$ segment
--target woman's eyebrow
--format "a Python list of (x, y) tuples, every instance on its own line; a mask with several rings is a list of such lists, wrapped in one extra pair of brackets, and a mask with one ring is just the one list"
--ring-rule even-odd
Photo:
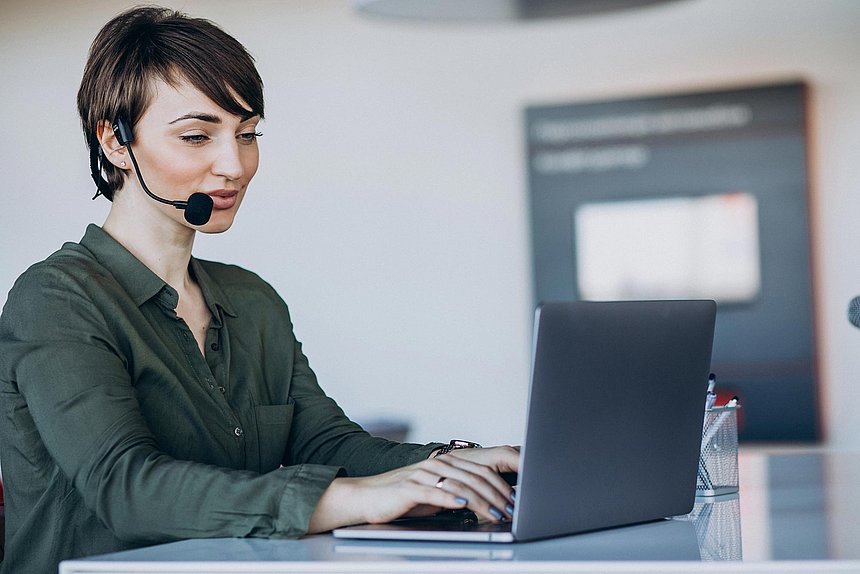
[(168, 123), (173, 124), (186, 120), (199, 120), (212, 123), (219, 124), (222, 122), (221, 118), (217, 116), (211, 114), (200, 112), (190, 112), (192, 113), (185, 114)]
[[(169, 122), (168, 126), (185, 120), (197, 120), (217, 124), (223, 123), (220, 117), (215, 115), (203, 112), (190, 112), (179, 117)], [(240, 117), (242, 123), (260, 116), (255, 112), (249, 111)]]

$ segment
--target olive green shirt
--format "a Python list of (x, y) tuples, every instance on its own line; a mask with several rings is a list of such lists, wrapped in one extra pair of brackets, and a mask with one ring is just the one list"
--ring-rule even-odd
[(80, 244), (71, 243), (25, 272), (12, 288), (0, 319), (0, 450), (6, 505), (5, 573), (55, 572), (60, 560), (187, 538), (212, 537), (301, 537), (307, 530), (309, 519), (323, 491), (337, 475), (371, 475), (421, 460), (439, 445), (401, 444), (370, 436), (348, 418), (321, 389), (295, 336), (287, 307), (274, 289), (254, 274), (238, 267), (191, 258), (190, 271), (200, 286), (212, 316), (203, 355), (186, 323), (175, 312), (178, 294), (98, 226), (90, 225)]

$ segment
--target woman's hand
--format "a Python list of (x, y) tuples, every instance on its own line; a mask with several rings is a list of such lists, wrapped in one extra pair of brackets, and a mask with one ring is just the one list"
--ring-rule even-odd
[(520, 446), (497, 446), (499, 447), (455, 449), (446, 454), (439, 457), (440, 458), (451, 456), (467, 460), (488, 466), (493, 469), (498, 473), (518, 472), (519, 456)]
[(378, 475), (368, 477), (335, 479), (324, 492), (310, 520), (309, 533), (327, 531), (340, 526), (362, 523), (384, 523), (403, 516), (426, 516), (444, 509), (470, 509), (480, 517), (496, 522), (512, 518), (514, 501), (512, 489), (499, 474), (503, 472), (518, 472), (519, 450), (508, 446), (480, 449), (459, 449), (443, 455)]

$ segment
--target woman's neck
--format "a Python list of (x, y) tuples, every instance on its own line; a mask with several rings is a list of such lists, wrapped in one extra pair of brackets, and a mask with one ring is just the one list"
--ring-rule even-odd
[(112, 207), (103, 225), (103, 229), (159, 277), (177, 290), (183, 291), (186, 284), (191, 280), (188, 269), (195, 235), (195, 230), (183, 226), (166, 217), (148, 217), (144, 214), (127, 209), (115, 203)]

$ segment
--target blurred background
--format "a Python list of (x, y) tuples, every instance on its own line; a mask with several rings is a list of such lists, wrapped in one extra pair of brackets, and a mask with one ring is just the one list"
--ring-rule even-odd
[[(860, 447), (860, 420), (853, 406), (860, 402), (860, 332), (845, 319), (848, 301), (860, 292), (860, 236), (855, 231), (860, 204), (860, 1), (840, 0), (681, 0), (590, 15), (480, 19), (482, 1), (470, 4), (478, 12), (436, 19), (373, 15), (344, 0), (164, 0), (161, 4), (215, 21), (245, 44), (255, 57), (266, 87), (266, 119), (261, 126), (261, 166), (233, 229), (220, 236), (198, 236), (195, 255), (246, 266), (270, 282), (290, 305), (297, 333), (324, 388), (358, 421), (408, 425), (414, 442), (465, 438), (487, 444), (522, 441), (535, 294), (525, 114), (526, 108), (803, 81), (809, 93), (811, 306), (815, 312), (815, 353), (820, 439), (833, 448)], [(102, 197), (96, 201), (74, 101), (89, 44), (106, 20), (136, 3), (110, 0), (2, 0), (0, 8), (0, 117), (5, 135), (0, 141), (3, 190), (0, 216), (0, 305), (19, 274), (69, 240), (78, 241), (88, 222), (102, 223), (110, 205)]]

